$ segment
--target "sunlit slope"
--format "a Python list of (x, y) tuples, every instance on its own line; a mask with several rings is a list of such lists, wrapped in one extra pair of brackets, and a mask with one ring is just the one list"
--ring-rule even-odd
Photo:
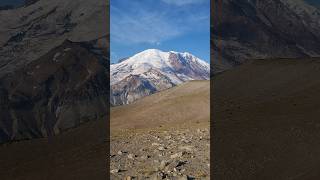
[(184, 126), (188, 126), (192, 124), (201, 124), (205, 123), (208, 124), (210, 115), (210, 81), (191, 81), (175, 87), (155, 94), (144, 98), (132, 104), (123, 106), (115, 107), (111, 109), (111, 131), (130, 129), (138, 129), (162, 127)]

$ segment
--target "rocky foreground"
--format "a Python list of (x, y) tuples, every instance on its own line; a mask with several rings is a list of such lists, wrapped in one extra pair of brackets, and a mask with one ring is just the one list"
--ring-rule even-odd
[(201, 128), (197, 129), (182, 129), (160, 130), (151, 130), (144, 132), (127, 133), (127, 132), (120, 133), (111, 137), (110, 167), (111, 179), (183, 179), (210, 179), (210, 162), (209, 157), (210, 153), (210, 134), (208, 128)]

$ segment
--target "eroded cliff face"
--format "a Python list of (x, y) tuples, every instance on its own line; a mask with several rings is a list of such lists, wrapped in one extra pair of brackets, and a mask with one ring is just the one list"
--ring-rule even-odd
[[(127, 104), (133, 103), (135, 101), (144, 97), (155, 93), (172, 87), (176, 85), (170, 81), (170, 79), (159, 72), (155, 70), (151, 70), (147, 72), (146, 72), (141, 75), (131, 75), (127, 77), (118, 83), (111, 86), (110, 95), (110, 102), (112, 106), (122, 105)], [(150, 77), (157, 76), (157, 78), (147, 78), (148, 76)]]
[(30, 138), (44, 137), (57, 134), (67, 129), (76, 127), (87, 121), (100, 119), (106, 116), (109, 91), (107, 69), (102, 64), (100, 59), (85, 48), (83, 44), (66, 41), (60, 46), (52, 50), (48, 53), (19, 70), (12, 73), (8, 74), (0, 79), (1, 85), (0, 95), (1, 99), (0, 104), (0, 142)]
[(301, 0), (251, 0), (247, 1), (237, 0), (215, 0), (212, 4), (212, 25), (211, 44), (213, 48), (214, 57), (213, 62), (222, 68), (229, 68), (242, 63), (248, 59), (271, 58), (292, 57), (296, 58), (303, 57), (307, 57), (320, 56), (320, 20), (320, 10), (308, 4)]

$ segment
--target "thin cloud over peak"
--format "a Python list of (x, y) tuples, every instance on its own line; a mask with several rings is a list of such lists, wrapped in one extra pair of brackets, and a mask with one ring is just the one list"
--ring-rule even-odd
[(199, 0), (195, 1), (185, 0), (183, 2), (188, 4), (193, 3), (198, 3), (193, 5), (183, 5), (182, 1), (173, 3), (169, 1), (165, 2), (163, 0), (159, 1), (141, 0), (119, 1), (121, 0), (110, 0), (110, 7), (111, 18), (110, 27), (110, 31), (111, 50), (117, 53), (118, 57), (112, 55), (111, 59), (114, 63), (120, 58), (129, 56), (139, 51), (149, 48), (162, 48), (168, 50), (186, 51), (187, 50), (195, 53), (202, 54), (202, 59), (209, 59), (210, 17), (210, 0)]
[(201, 20), (204, 24), (209, 18), (209, 13), (195, 13), (192, 9), (182, 8), (174, 8), (169, 5), (164, 6), (160, 4), (157, 7), (147, 3), (141, 3), (140, 1), (132, 0), (126, 6), (120, 5), (122, 10), (111, 2), (111, 37), (113, 41), (125, 44), (137, 44), (141, 43), (160, 44), (164, 41), (174, 38), (192, 31), (201, 29)]

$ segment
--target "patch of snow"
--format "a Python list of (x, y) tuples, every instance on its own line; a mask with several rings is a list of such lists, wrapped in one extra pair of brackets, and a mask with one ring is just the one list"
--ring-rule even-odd
[(54, 55), (53, 60), (54, 62), (58, 62), (58, 58), (59, 58), (61, 54), (62, 53), (58, 52)]
[(156, 49), (147, 49), (147, 50), (140, 52), (129, 58), (121, 62), (116, 64), (112, 64), (110, 68), (111, 84), (112, 85), (124, 79), (130, 75), (141, 75), (153, 69), (159, 72), (169, 78), (172, 83), (176, 84), (180, 84), (185, 81), (194, 79), (185, 74), (178, 74), (175, 72), (175, 68), (170, 62), (169, 55), (173, 53), (184, 59), (188, 65), (198, 71), (200, 71), (204, 74), (208, 74), (208, 79), (210, 72), (210, 65), (204, 61), (198, 58), (190, 53), (186, 52), (182, 53), (173, 51), (166, 52)]

